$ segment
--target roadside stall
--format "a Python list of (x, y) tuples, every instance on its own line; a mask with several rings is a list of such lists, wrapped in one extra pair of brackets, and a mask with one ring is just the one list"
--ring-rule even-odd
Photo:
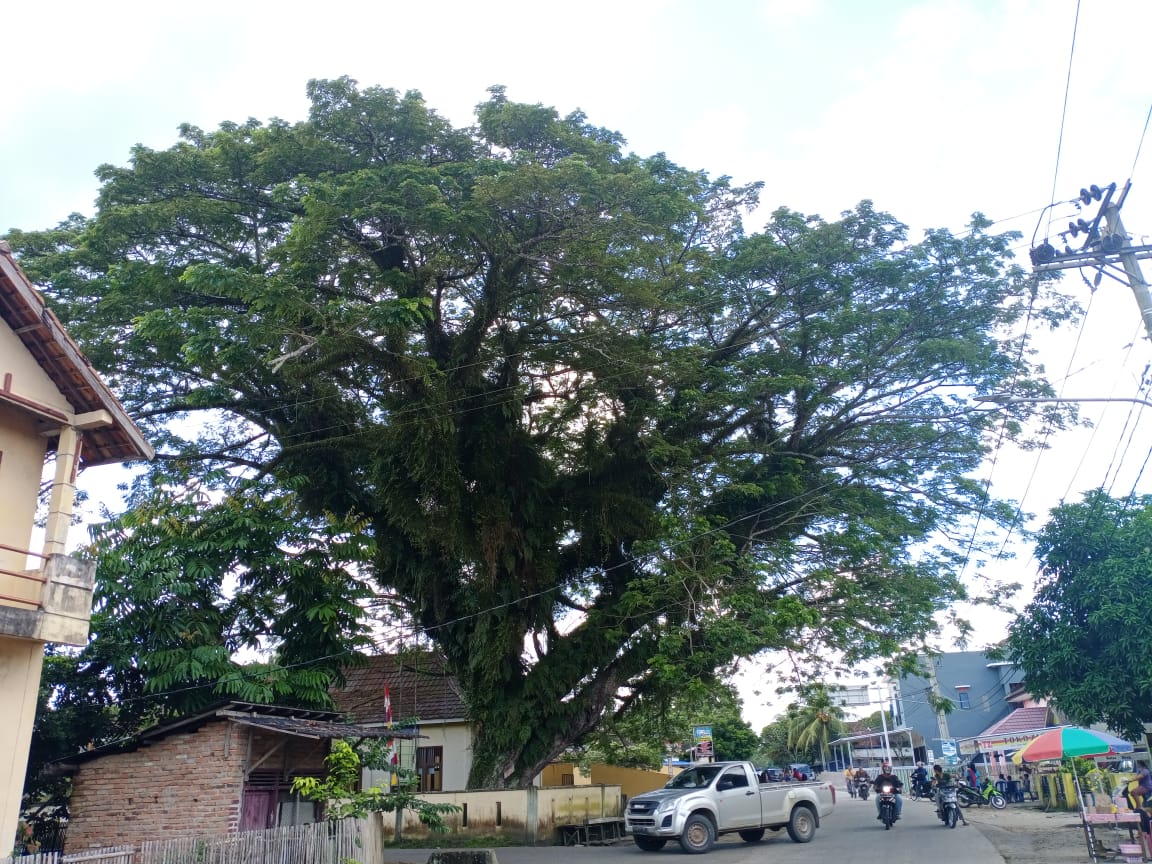
[[(1132, 744), (1110, 734), (1080, 727), (1066, 726), (1049, 730), (1038, 736), (1014, 754), (1011, 761), (1016, 764), (1061, 761), (1066, 758), (1093, 758), (1133, 752)], [(1122, 860), (1131, 861), (1147, 860), (1151, 858), (1145, 837), (1139, 830), (1139, 815), (1135, 813), (1087, 813), (1078, 772), (1073, 766), (1072, 774), (1081, 822), (1091, 862), (1098, 864), (1100, 847), (1095, 836), (1095, 825), (1104, 825), (1130, 828), (1134, 825), (1139, 844), (1121, 844)]]

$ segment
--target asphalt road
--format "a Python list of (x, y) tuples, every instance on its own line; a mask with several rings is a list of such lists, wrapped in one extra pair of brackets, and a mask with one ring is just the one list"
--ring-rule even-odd
[[(706, 864), (884, 864), (1005, 864), (993, 846), (975, 826), (948, 829), (936, 818), (932, 804), (905, 799), (902, 819), (888, 832), (875, 818), (874, 798), (864, 802), (839, 794), (835, 812), (825, 820), (811, 844), (793, 844), (786, 831), (770, 832), (761, 843), (747, 845), (734, 836), (722, 838), (713, 851), (703, 856), (687, 856), (674, 841), (657, 853), (642, 852), (628, 840), (612, 846), (572, 847), (503, 847), (495, 850), (500, 864), (612, 864), (628, 861), (632, 864), (697, 861)], [(431, 850), (385, 850), (385, 861), (391, 864), (425, 864)]]

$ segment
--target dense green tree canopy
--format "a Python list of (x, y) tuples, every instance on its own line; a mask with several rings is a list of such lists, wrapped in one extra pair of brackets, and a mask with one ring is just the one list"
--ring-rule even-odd
[[(1064, 312), (1010, 261), (1009, 237), (991, 235), (980, 219), (962, 236), (936, 230), (911, 243), (902, 224), (866, 202), (832, 222), (781, 208), (758, 234), (741, 228), (760, 190), (625, 151), (621, 136), (492, 91), (470, 128), (453, 128), (419, 97), (340, 80), (311, 82), (307, 121), (225, 124), (213, 133), (187, 126), (169, 150), (134, 149), (128, 167), (102, 166), (98, 215), (8, 237), (94, 363), (111, 381), (163, 453), (132, 499), (136, 509), (203, 476), (199, 489), (239, 519), (254, 497), (287, 507), (298, 528), (279, 547), (322, 549), (339, 526), (358, 525), (362, 557), (350, 568), (345, 543), (333, 551), (329, 582), (286, 564), (271, 605), (241, 616), (304, 664), (327, 652), (301, 648), (289, 631), (303, 610), (323, 607), (354, 631), (358, 590), (366, 584), (389, 604), (388, 622), (401, 621), (442, 652), (463, 687), (476, 732), (472, 785), (526, 783), (549, 759), (639, 698), (723, 673), (733, 659), (776, 647), (855, 660), (888, 654), (935, 627), (935, 614), (963, 593), (956, 566), (973, 552), (972, 515), (988, 525), (1012, 515), (972, 479), (997, 418), (966, 409), (972, 392), (1045, 392), (1030, 363), (1024, 323)], [(231, 675), (221, 627), (193, 628), (186, 646), (164, 641), (146, 662), (169, 682)], [(219, 586), (225, 555), (200, 568), (186, 555), (172, 560), (200, 610)], [(136, 522), (105, 571), (130, 583), (137, 577), (136, 532), (165, 544), (158, 517)], [(169, 540), (185, 552), (198, 529), (212, 538), (211, 514), (196, 515)], [(259, 572), (243, 602), (258, 604), (267, 575)]]
[(1115, 499), (1102, 490), (1094, 490), (1080, 502), (1055, 507), (1037, 539), (1036, 555), (1042, 567), (1036, 596), (1010, 630), (1006, 652), (1023, 669), (1028, 689), (1037, 696), (1046, 696), (1076, 724), (1102, 723), (1136, 741), (1152, 718), (1152, 668), (1148, 661), (1149, 632), (1152, 627), (1152, 496)]
[(706, 725), (712, 727), (714, 756), (723, 760), (751, 760), (757, 753), (760, 740), (749, 724), (742, 719), (742, 700), (732, 684), (713, 679), (687, 681), (677, 693), (662, 691), (645, 694), (633, 700), (628, 710), (618, 716), (606, 716), (594, 732), (585, 738), (582, 746), (570, 755), (584, 764), (599, 762), (633, 767), (658, 768), (665, 758), (691, 759), (694, 742), (693, 731), (695, 726)]

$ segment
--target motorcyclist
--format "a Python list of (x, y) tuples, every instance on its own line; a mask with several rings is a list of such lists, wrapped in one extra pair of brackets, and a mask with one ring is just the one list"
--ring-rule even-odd
[(868, 785), (871, 779), (867, 771), (862, 766), (857, 769), (854, 775), (854, 779), (857, 785), (857, 791), (863, 786)]
[[(931, 785), (934, 791), (934, 796), (937, 809), (937, 816), (943, 820), (942, 806), (943, 802), (940, 792), (941, 787), (950, 786), (955, 784), (955, 779), (949, 772), (944, 772), (942, 766), (938, 764), (933, 766), (933, 775), (931, 781)], [(962, 809), (957, 808), (957, 812), (962, 823), (967, 825)]]
[(900, 820), (902, 809), (902, 797), (900, 793), (902, 789), (902, 782), (899, 777), (892, 772), (890, 764), (886, 762), (882, 764), (880, 772), (873, 781), (873, 789), (877, 794), (875, 799), (876, 805), (877, 819), (880, 819), (880, 794), (884, 786), (890, 786), (895, 798), (896, 812), (896, 818)]
[(918, 761), (915, 768), (911, 773), (910, 777), (913, 788), (917, 790), (922, 790), (927, 786), (928, 772), (922, 761)]

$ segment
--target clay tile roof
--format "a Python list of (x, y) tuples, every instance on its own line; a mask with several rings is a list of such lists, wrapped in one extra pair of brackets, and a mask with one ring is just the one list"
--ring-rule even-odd
[(368, 657), (364, 663), (344, 670), (346, 685), (342, 688), (332, 690), (330, 694), (338, 710), (359, 723), (379, 722), (384, 719), (385, 684), (389, 688), (394, 722), (400, 723), (415, 718), (420, 722), (463, 720), (467, 716), (458, 681), (445, 670), (444, 658), (429, 652), (406, 652), (398, 655), (379, 655)]
[[(85, 427), (81, 460), (82, 467), (102, 464), (152, 458), (155, 452), (99, 375), (92, 367), (16, 262), (7, 243), (0, 243), (0, 317), (15, 333), (25, 347), (71, 405), (76, 416), (104, 410), (111, 418), (111, 424)], [(0, 398), (20, 404), (21, 397), (15, 387), (0, 391)], [(59, 426), (66, 418), (47, 417), (48, 424)]]
[(983, 738), (992, 736), (1009, 735), (1014, 733), (1029, 732), (1044, 728), (1049, 725), (1049, 707), (1026, 707), (1017, 709), (1012, 712), (986, 729), (979, 737)]

